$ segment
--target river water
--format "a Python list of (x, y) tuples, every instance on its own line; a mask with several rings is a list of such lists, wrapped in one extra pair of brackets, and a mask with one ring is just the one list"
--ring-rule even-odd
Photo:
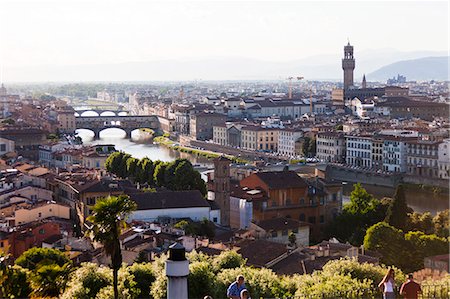
[(113, 144), (117, 150), (123, 151), (131, 155), (136, 158), (140, 158), (147, 157), (154, 161), (159, 160), (166, 162), (172, 161), (178, 158), (185, 158), (190, 160), (194, 164), (198, 164), (203, 167), (212, 167), (213, 163), (205, 158), (191, 155), (172, 150), (158, 144), (154, 144), (150, 138), (145, 133), (141, 134), (138, 130), (132, 131), (132, 140), (125, 138), (125, 132), (120, 129), (110, 128), (100, 132), (100, 138), (94, 141), (94, 134), (91, 130), (79, 129), (76, 131), (83, 141), (83, 144), (89, 145), (100, 144)]

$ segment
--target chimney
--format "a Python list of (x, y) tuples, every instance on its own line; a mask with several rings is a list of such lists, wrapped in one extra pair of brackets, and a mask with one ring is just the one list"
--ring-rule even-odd
[(177, 242), (169, 246), (169, 257), (166, 263), (166, 275), (168, 279), (167, 288), (167, 299), (188, 299), (188, 282), (187, 280), (189, 272), (189, 261), (186, 259), (185, 254), (186, 252), (184, 247), (179, 243)]

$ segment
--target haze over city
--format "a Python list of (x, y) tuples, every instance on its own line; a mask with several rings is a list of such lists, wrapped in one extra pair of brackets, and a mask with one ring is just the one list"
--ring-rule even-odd
[(181, 2), (135, 1), (11, 1), (7, 0), (0, 3), (0, 61), (3, 67), (3, 81), (41, 81), (174, 80), (279, 79), (294, 71), (299, 72), (312, 79), (340, 79), (339, 59), (342, 55), (342, 47), (348, 40), (355, 45), (355, 55), (359, 60), (354, 74), (358, 78), (383, 66), (401, 60), (437, 56), (448, 56), (448, 1), (412, 2), (351, 1), (347, 2), (325, 1), (252, 1), (248, 2), (198, 1)]

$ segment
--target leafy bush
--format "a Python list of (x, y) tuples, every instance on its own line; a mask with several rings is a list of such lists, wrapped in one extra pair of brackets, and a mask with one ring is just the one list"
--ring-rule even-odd
[(242, 268), (229, 269), (225, 269), (218, 273), (216, 277), (216, 283), (213, 298), (222, 298), (226, 292), (227, 289), (230, 284), (235, 281), (238, 275), (244, 275), (246, 282), (246, 286), (250, 293), (252, 298), (261, 298), (259, 297), (270, 298), (285, 297), (292, 296), (292, 284), (284, 283), (282, 282), (283, 278), (282, 276), (277, 276), (272, 270), (263, 268), (259, 269), (247, 267), (240, 267)]
[[(134, 287), (138, 290), (138, 298), (146, 298), (150, 297), (150, 288), (152, 284), (156, 279), (154, 271), (151, 263), (134, 263), (134, 264), (126, 268), (127, 272), (134, 277), (134, 282), (136, 283)], [(127, 287), (130, 288), (130, 286)]]
[(99, 267), (98, 265), (91, 263), (82, 263), (80, 267), (70, 275), (66, 290), (61, 298), (64, 299), (74, 299), (95, 298), (101, 289), (107, 287), (108, 285), (112, 285), (112, 272), (109, 268), (103, 267)]
[(241, 255), (236, 252), (232, 250), (226, 250), (228, 251), (223, 251), (221, 254), (214, 258), (213, 264), (215, 272), (219, 272), (220, 270), (227, 269), (231, 269), (238, 268), (245, 265), (246, 263), (246, 259), (244, 259)]
[(27, 269), (34, 271), (42, 265), (55, 264), (61, 267), (66, 264), (71, 262), (69, 258), (62, 252), (55, 249), (34, 247), (24, 252), (15, 262), (15, 264)]
[(188, 278), (188, 288), (189, 298), (202, 298), (206, 295), (210, 295), (213, 291), (215, 286), (215, 275), (211, 264), (205, 261), (203, 262), (196, 262), (190, 263), (189, 267), (190, 271)]
[(450, 292), (450, 275), (447, 275), (438, 280), (434, 279), (430, 279), (426, 280), (421, 283), (422, 287), (422, 297), (425, 298), (449, 298)]
[(17, 265), (10, 267), (5, 267), (5, 269), (0, 270), (0, 293), (9, 298), (24, 298), (28, 297), (32, 290), (28, 282), (27, 278), (30, 273), (30, 271)]
[[(385, 275), (390, 267), (376, 265), (369, 263), (359, 263), (356, 259), (352, 258), (341, 258), (343, 259), (329, 261), (323, 268), (323, 273), (331, 275), (350, 275), (350, 277), (355, 279), (362, 280), (366, 279), (371, 281), (372, 288), (375, 288)], [(406, 277), (404, 273), (400, 270), (394, 267), (396, 284), (399, 285), (405, 281)]]
[(298, 281), (298, 287), (295, 294), (296, 298), (365, 298), (374, 298), (377, 294), (377, 290), (373, 289), (370, 280), (368, 279), (359, 280), (348, 275), (340, 274), (332, 274), (319, 271), (314, 273), (311, 275), (307, 275), (299, 276)]

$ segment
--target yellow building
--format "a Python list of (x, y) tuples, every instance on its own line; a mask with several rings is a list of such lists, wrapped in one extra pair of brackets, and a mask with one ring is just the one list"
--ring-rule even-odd
[(46, 202), (27, 208), (22, 208), (16, 210), (14, 215), (15, 225), (20, 225), (32, 222), (38, 220), (47, 218), (54, 217), (65, 219), (70, 219), (70, 207), (65, 205), (58, 204), (54, 202)]

